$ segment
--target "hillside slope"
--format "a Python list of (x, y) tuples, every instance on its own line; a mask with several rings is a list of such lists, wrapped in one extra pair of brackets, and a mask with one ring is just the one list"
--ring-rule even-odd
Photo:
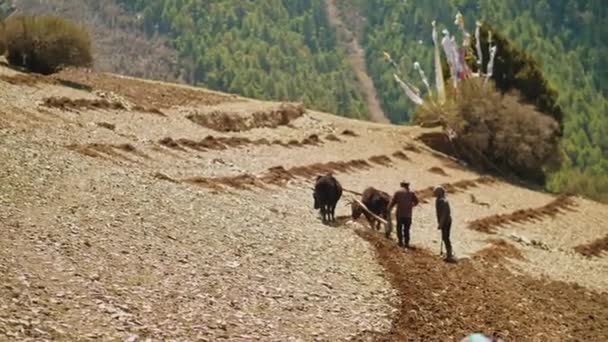
[[(608, 335), (608, 272), (606, 206), (577, 197), (558, 198), (477, 174), (427, 149), (415, 138), (433, 131), (350, 120), (286, 104), (259, 101), (201, 89), (71, 69), (52, 77), (34, 77), (1, 67), (0, 76), (0, 340), (168, 339), (187, 340), (350, 340), (457, 339), (474, 330), (497, 332), (510, 339), (605, 340)], [(417, 250), (404, 252), (363, 223), (349, 221), (348, 198), (370, 185), (390, 192), (406, 177), (425, 202), (416, 210), (412, 238)], [(448, 187), (454, 214), (453, 238), (459, 264), (445, 264), (437, 257), (438, 237), (429, 187), (442, 183)], [(316, 175), (332, 171), (348, 191), (338, 206), (339, 222), (333, 227), (322, 225), (312, 207), (311, 186)]]

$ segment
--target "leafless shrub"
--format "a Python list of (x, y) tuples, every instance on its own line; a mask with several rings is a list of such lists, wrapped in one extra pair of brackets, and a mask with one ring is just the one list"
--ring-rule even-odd
[(558, 161), (558, 152), (559, 126), (556, 120), (535, 110), (533, 106), (521, 103), (518, 93), (500, 94), (491, 82), (483, 86), (480, 80), (472, 79), (462, 83), (457, 96), (448, 100), (444, 105), (430, 104), (424, 106), (417, 112), (416, 121), (421, 122), (440, 120), (443, 126), (451, 129), (457, 134), (452, 143), (459, 145), (463, 158), (474, 164), (487, 167), (488, 164), (499, 170), (515, 174), (520, 177), (540, 182), (544, 181), (544, 168), (556, 166)]

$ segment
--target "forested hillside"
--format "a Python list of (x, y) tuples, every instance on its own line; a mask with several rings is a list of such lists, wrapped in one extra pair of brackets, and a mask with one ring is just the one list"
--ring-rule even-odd
[(352, 117), (367, 118), (366, 108), (361, 95), (354, 84), (354, 75), (342, 53), (336, 49), (335, 31), (329, 25), (321, 0), (284, 0), (252, 1), (230, 0), (215, 1), (121, 0), (129, 9), (142, 15), (143, 24), (148, 34), (165, 33), (174, 38), (176, 47), (183, 59), (191, 61), (189, 73), (191, 83), (256, 98), (282, 100), (300, 100), (313, 107)]
[(363, 40), (368, 56), (369, 69), (375, 82), (384, 109), (394, 122), (410, 121), (413, 107), (392, 79), (394, 68), (383, 59), (383, 51), (388, 51), (399, 64), (402, 72), (413, 82), (423, 88), (413, 67), (414, 61), (419, 61), (427, 73), (431, 73), (432, 54), (431, 23), (433, 19), (446, 26), (451, 32), (455, 32), (454, 16), (459, 9), (465, 16), (468, 29), (473, 32), (475, 20), (483, 20), (495, 27), (515, 43), (516, 47), (530, 54), (537, 59), (550, 83), (559, 93), (559, 102), (564, 110), (564, 137), (562, 143), (565, 160), (561, 171), (553, 176), (549, 185), (553, 190), (580, 191), (598, 198), (606, 198), (608, 191), (608, 103), (606, 99), (608, 88), (606, 64), (608, 60), (608, 46), (605, 39), (608, 35), (608, 18), (606, 14), (606, 2), (599, 0), (536, 1), (533, 5), (523, 0), (500, 1), (480, 0), (439, 1), (363, 0), (348, 1), (341, 0), (344, 9), (355, 10), (366, 16), (367, 24)]

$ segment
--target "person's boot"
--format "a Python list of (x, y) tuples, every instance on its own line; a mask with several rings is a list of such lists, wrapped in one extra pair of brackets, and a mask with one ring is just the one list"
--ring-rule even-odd
[(452, 263), (456, 261), (453, 254), (451, 250), (447, 250), (449, 251), (446, 251), (446, 256), (444, 260), (445, 262)]

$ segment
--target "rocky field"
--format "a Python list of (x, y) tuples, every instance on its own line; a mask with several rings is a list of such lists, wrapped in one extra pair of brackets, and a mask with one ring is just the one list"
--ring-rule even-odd
[[(230, 341), (456, 340), (475, 330), (517, 341), (608, 340), (608, 206), (577, 197), (557, 197), (474, 172), (425, 146), (418, 138), (432, 130), (355, 121), (308, 110), (297, 104), (263, 102), (200, 89), (73, 69), (48, 77), (28, 75), (0, 66), (0, 340), (19, 340)], [(416, 209), (411, 237), (416, 250), (405, 254), (380, 232), (372, 231), (364, 220), (352, 222), (347, 200), (370, 185), (391, 193), (405, 178), (426, 202)], [(454, 214), (453, 243), (459, 262), (447, 265), (439, 259), (439, 244), (430, 190), (436, 184), (446, 185)], [(324, 226), (313, 208), (312, 187), (315, 176), (332, 171), (347, 190), (337, 208), (338, 223)]]

